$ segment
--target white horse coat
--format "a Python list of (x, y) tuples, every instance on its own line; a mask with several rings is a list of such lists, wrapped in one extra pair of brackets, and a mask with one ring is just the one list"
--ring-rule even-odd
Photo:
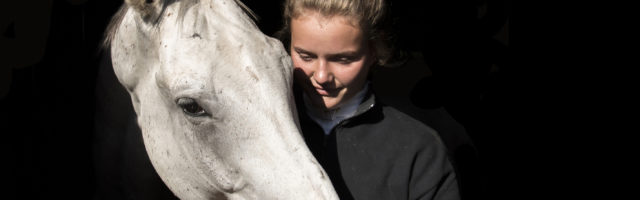
[(113, 66), (119, 81), (129, 92), (143, 135), (146, 150), (156, 171), (174, 194), (182, 199), (338, 199), (328, 177), (307, 148), (300, 134), (291, 88), (293, 75), (290, 59), (280, 42), (262, 34), (242, 8), (241, 3), (230, 0), (177, 1), (171, 0), (150, 2), (134, 0), (126, 0), (126, 4), (114, 21), (109, 37)]

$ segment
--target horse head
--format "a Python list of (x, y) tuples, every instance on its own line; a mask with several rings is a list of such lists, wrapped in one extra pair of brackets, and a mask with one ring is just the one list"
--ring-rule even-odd
[(307, 148), (300, 133), (291, 87), (293, 75), (291, 61), (280, 42), (263, 34), (248, 15), (249, 11), (241, 2), (230, 0), (154, 0), (127, 0), (115, 18), (109, 36), (113, 67), (119, 81), (129, 92), (143, 136), (145, 147), (154, 167), (162, 179), (177, 197), (185, 199), (338, 199), (328, 177)]

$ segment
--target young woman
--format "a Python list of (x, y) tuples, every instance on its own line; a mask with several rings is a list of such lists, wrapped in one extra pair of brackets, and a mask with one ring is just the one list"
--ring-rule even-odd
[(306, 143), (328, 174), (341, 199), (459, 199), (458, 185), (455, 173), (446, 153), (446, 148), (434, 130), (407, 115), (376, 100), (369, 82), (369, 73), (372, 68), (386, 65), (392, 55), (384, 27), (385, 4), (384, 0), (286, 0), (284, 10), (285, 25), (279, 36), (289, 51), (295, 68), (295, 88), (301, 127)]

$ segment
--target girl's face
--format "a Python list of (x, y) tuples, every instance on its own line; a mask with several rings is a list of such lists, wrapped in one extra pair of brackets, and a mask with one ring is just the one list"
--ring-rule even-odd
[(348, 100), (361, 90), (366, 82), (369, 69), (374, 60), (366, 38), (357, 23), (349, 17), (343, 16), (332, 16), (328, 17), (318, 13), (306, 10), (303, 14), (291, 20), (291, 41), (290, 52), (295, 70), (296, 83), (300, 85), (316, 107), (329, 110), (339, 107), (342, 103)]

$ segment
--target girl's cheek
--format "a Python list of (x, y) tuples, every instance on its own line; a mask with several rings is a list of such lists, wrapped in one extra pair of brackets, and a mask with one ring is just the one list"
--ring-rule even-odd
[(292, 57), (292, 63), (295, 68), (300, 68), (304, 67), (301, 65), (303, 64), (300, 59), (301, 58)]
[(304, 71), (305, 74), (308, 74), (308, 70), (306, 65), (307, 64), (299, 60), (294, 59), (293, 62), (293, 67), (296, 69)]

